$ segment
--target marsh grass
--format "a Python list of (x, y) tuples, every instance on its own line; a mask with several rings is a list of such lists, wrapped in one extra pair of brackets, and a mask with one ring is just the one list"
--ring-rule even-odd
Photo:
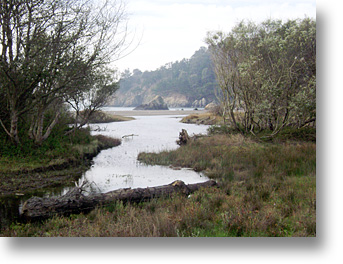
[(235, 175), (234, 180), (244, 180), (252, 177), (261, 178), (264, 174), (278, 176), (299, 176), (311, 174), (315, 174), (316, 159), (315, 158), (316, 144), (307, 142), (296, 142), (277, 144), (261, 143), (257, 143), (238, 134), (234, 135), (215, 135), (211, 137), (200, 138), (191, 144), (182, 147), (170, 152), (165, 151), (158, 153), (140, 153), (137, 159), (148, 164), (170, 165), (185, 167), (191, 167), (198, 171), (205, 170), (208, 175), (214, 178), (225, 179), (225, 175), (232, 177), (233, 172)]
[(283, 237), (316, 236), (316, 145), (312, 142), (295, 141), (280, 143), (259, 143), (239, 135), (215, 135), (210, 137), (200, 138), (189, 145), (183, 146), (172, 152), (150, 153), (143, 153), (139, 155), (139, 159), (149, 164), (157, 164), (189, 167), (205, 171), (208, 176), (217, 180), (219, 184), (218, 188), (201, 189), (188, 197), (177, 195), (168, 198), (156, 199), (138, 204), (123, 204), (117, 201), (105, 207), (98, 208), (87, 215), (81, 215), (69, 217), (56, 217), (43, 223), (14, 224), (9, 228), (1, 232), (3, 236), (84, 236), (99, 237), (106, 236), (161, 237), (165, 236), (198, 237), (240, 236), (251, 237), (261, 236), (272, 237), (276, 236)]
[(210, 112), (204, 112), (206, 113), (192, 114), (187, 116), (181, 119), (183, 120), (179, 121), (183, 123), (200, 124), (211, 125), (223, 124), (223, 120), (222, 117), (217, 114)]
[(89, 120), (89, 123), (93, 124), (102, 123), (118, 122), (134, 120), (134, 118), (130, 117), (126, 117), (118, 115), (112, 114), (114, 113), (99, 111), (97, 111), (93, 113)]

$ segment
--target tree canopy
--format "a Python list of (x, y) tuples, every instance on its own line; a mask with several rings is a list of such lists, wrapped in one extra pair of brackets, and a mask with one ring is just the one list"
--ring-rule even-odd
[[(230, 33), (216, 32), (209, 33), (207, 40), (211, 54), (219, 87), (218, 97), (224, 110), (224, 115), (227, 115), (231, 125), (243, 133), (253, 133), (269, 130), (269, 136), (273, 136), (287, 126), (301, 127), (315, 121), (316, 117), (316, 22), (308, 18), (300, 20), (289, 20), (284, 23), (280, 20), (268, 20), (259, 24), (243, 21), (234, 27)], [(235, 114), (239, 109), (242, 114)]]
[[(111, 94), (117, 89), (112, 78), (103, 78), (107, 71), (106, 66), (114, 56), (118, 54), (125, 41), (125, 18), (124, 6), (117, 2), (113, 4), (109, 1), (103, 1), (98, 4), (92, 1), (72, 0), (24, 0), (18, 1), (11, 0), (0, 2), (0, 112), (0, 123), (3, 130), (14, 144), (20, 144), (20, 137), (19, 132), (26, 129), (26, 134), (39, 145), (47, 138), (58, 121), (64, 103), (84, 99), (91, 104), (95, 102), (98, 107), (101, 98), (105, 98), (104, 93)], [(92, 95), (92, 99), (86, 98), (85, 94)], [(55, 114), (47, 115), (48, 111)]]

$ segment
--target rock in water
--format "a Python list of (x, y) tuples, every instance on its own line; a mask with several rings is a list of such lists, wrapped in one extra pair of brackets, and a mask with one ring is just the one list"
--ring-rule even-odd
[(167, 105), (164, 101), (162, 97), (160, 96), (156, 96), (154, 99), (147, 104), (143, 104), (133, 109), (136, 110), (169, 110), (168, 106)]

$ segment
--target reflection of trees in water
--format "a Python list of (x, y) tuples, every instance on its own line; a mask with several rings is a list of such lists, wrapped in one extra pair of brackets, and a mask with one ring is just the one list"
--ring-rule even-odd
[(0, 198), (0, 229), (12, 223), (12, 221), (18, 219), (19, 217), (19, 211), (18, 209), (20, 205), (21, 199), (23, 197), (17, 197), (14, 196), (10, 197), (4, 197)]

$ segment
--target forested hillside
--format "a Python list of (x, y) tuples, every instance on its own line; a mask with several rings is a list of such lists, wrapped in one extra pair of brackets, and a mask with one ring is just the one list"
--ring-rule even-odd
[(120, 82), (120, 90), (115, 94), (115, 99), (111, 100), (110, 104), (116, 106), (136, 106), (148, 102), (157, 95), (162, 96), (169, 107), (202, 107), (216, 99), (214, 91), (216, 84), (215, 75), (212, 67), (210, 55), (207, 48), (203, 47), (196, 51), (190, 59), (186, 59), (167, 64), (154, 71), (148, 71), (142, 72), (136, 68), (133, 72), (127, 70), (122, 74)]

